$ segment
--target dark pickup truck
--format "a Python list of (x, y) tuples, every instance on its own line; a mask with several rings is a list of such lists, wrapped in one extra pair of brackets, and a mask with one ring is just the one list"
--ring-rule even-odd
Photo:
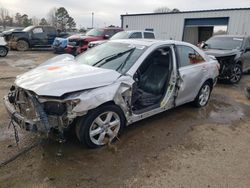
[(9, 32), (5, 34), (3, 34), (3, 36), (8, 43), (11, 49), (15, 49), (19, 51), (25, 51), (29, 49), (29, 48), (46, 47), (50, 47), (53, 43), (54, 39), (57, 37), (66, 37), (69, 35), (66, 33), (60, 32), (55, 28), (51, 26), (31, 26), (27, 27), (21, 31), (17, 31)]

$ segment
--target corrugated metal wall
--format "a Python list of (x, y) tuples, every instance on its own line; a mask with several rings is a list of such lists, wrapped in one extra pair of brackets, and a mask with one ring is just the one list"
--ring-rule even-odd
[[(122, 18), (123, 18), (122, 22), (124, 30), (144, 30), (147, 28), (153, 28), (155, 32), (157, 38), (162, 39), (169, 39), (182, 40), (183, 36), (184, 24), (184, 20), (190, 18), (208, 18), (225, 17), (229, 17), (228, 34), (237, 34), (244, 35), (242, 34), (250, 35), (250, 9), (246, 10), (232, 10), (212, 11), (183, 13), (171, 14), (166, 14), (144, 15), (133, 15), (129, 16), (123, 15)], [(128, 28), (125, 27), (128, 26)]]

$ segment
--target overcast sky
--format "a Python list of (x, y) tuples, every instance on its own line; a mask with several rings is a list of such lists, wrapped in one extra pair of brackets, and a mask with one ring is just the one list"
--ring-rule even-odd
[(153, 12), (156, 8), (164, 6), (171, 8), (177, 8), (182, 11), (193, 10), (216, 9), (227, 8), (243, 8), (250, 7), (250, 0), (207, 0), (209, 1), (201, 0), (158, 0), (92, 0), (42, 0), (38, 1), (34, 0), (0, 0), (0, 7), (3, 7), (9, 10), (11, 14), (18, 12), (22, 14), (27, 13), (30, 17), (35, 16), (39, 18), (46, 17), (47, 13), (54, 7), (60, 7), (62, 6), (66, 8), (71, 16), (76, 20), (78, 26), (91, 27), (91, 12), (94, 12), (94, 27), (100, 27), (107, 26), (111, 24), (121, 26), (120, 16), (121, 14), (142, 13), (146, 13)]

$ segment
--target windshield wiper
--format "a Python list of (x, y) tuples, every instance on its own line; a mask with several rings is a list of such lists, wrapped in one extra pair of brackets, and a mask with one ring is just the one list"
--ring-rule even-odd
[[(105, 64), (110, 61), (122, 56), (129, 52), (134, 50), (136, 48), (131, 48), (133, 49), (126, 50), (126, 51), (111, 55), (104, 58), (103, 58), (92, 65), (92, 66), (96, 66), (97, 64), (98, 66), (99, 67)], [(105, 61), (99, 65), (98, 65), (98, 64), (103, 61)]]
[(119, 66), (116, 70), (116, 71), (121, 70), (123, 69), (129, 59), (136, 48), (135, 48), (131, 49), (131, 50), (129, 54), (126, 58), (124, 62), (122, 64), (121, 62), (121, 66), (120, 64)]

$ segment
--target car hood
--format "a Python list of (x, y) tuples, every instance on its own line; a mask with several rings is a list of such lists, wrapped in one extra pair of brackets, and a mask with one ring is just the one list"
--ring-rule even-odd
[(41, 96), (52, 96), (59, 97), (67, 93), (83, 90), (95, 88), (108, 85), (114, 82), (119, 78), (121, 74), (113, 70), (105, 69), (82, 64), (76, 62), (73, 56), (67, 55), (62, 55), (51, 59), (43, 64), (32, 70), (17, 77), (15, 84), (19, 87), (32, 91)]
[(222, 57), (227, 56), (236, 55), (239, 51), (235, 49), (233, 50), (223, 50), (211, 49), (207, 49), (205, 50), (204, 50), (207, 55), (211, 55), (217, 57)]

